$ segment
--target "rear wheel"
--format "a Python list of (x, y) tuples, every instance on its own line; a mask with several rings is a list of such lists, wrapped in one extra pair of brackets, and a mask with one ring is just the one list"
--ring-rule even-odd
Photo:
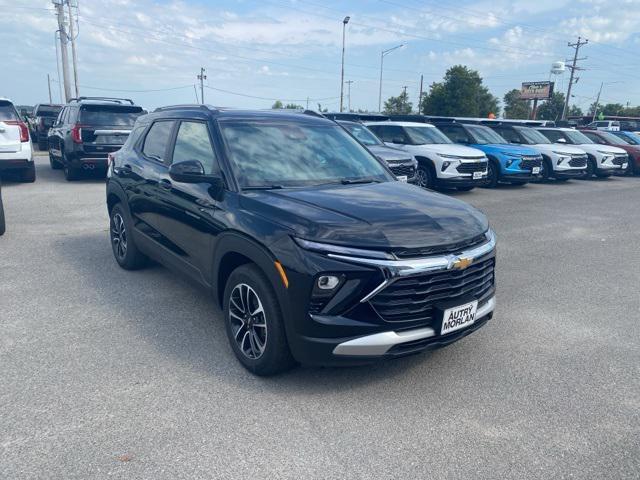
[(139, 251), (135, 243), (132, 233), (132, 223), (129, 218), (123, 207), (118, 203), (112, 208), (110, 216), (110, 237), (113, 253), (116, 260), (120, 267), (127, 270), (136, 270), (146, 265), (147, 257)]
[(239, 267), (231, 273), (226, 284), (223, 301), (226, 331), (233, 351), (242, 365), (254, 374), (264, 376), (276, 374), (288, 370), (294, 366), (295, 362), (290, 352), (285, 332), (283, 317), (277, 297), (270, 282), (259, 268), (251, 263)]
[(430, 167), (424, 164), (419, 164), (416, 174), (414, 184), (423, 188), (432, 189), (434, 185), (434, 179)]
[(36, 178), (35, 163), (31, 161), (26, 169), (22, 170), (20, 178), (22, 182), (28, 183), (32, 183), (35, 182)]

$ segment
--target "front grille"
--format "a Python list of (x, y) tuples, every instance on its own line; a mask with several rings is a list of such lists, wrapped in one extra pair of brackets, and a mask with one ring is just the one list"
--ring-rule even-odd
[(572, 157), (568, 164), (572, 167), (586, 167), (587, 165), (587, 156), (583, 155), (572, 155)]
[(459, 173), (463, 173), (486, 172), (487, 168), (487, 162), (474, 162), (472, 163), (462, 163), (458, 165), (456, 169)]
[(427, 256), (436, 255), (454, 254), (483, 244), (487, 242), (487, 238), (485, 234), (481, 234), (470, 239), (445, 245), (441, 245), (433, 247), (428, 247), (401, 249), (393, 250), (393, 254), (398, 258), (402, 259), (413, 258), (419, 258)]
[(620, 154), (615, 154), (615, 158), (611, 162), (615, 165), (621, 165), (628, 162), (628, 157), (625, 153), (624, 155)]
[(392, 172), (396, 177), (401, 176), (406, 176), (409, 178), (413, 178), (415, 175), (415, 168), (411, 165), (401, 165), (399, 166), (389, 167)]
[(520, 162), (519, 168), (525, 170), (530, 170), (535, 167), (541, 167), (542, 163), (542, 158), (540, 157), (523, 156)]
[(447, 270), (399, 279), (380, 292), (370, 300), (370, 304), (386, 322), (398, 322), (417, 321), (430, 323), (434, 318), (436, 304), (441, 301), (448, 301), (464, 296), (469, 296), (479, 299), (490, 292), (494, 287), (494, 277), (495, 259), (491, 258), (473, 264), (464, 270)]

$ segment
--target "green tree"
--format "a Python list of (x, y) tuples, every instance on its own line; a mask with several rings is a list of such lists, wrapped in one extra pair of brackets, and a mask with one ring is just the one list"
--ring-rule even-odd
[(538, 108), (537, 114), (537, 118), (541, 120), (551, 120), (553, 121), (561, 119), (564, 106), (565, 96), (562, 92), (554, 92), (552, 98), (548, 100), (541, 104)]
[(457, 65), (448, 69), (442, 82), (436, 82), (431, 85), (429, 93), (424, 96), (421, 108), (421, 113), (433, 115), (479, 117), (487, 117), (491, 113), (498, 115), (499, 111), (498, 98), (491, 94), (487, 87), (483, 85), (483, 81), (478, 72), (462, 65)]
[(622, 104), (616, 103), (609, 103), (604, 105), (601, 105), (599, 111), (603, 112), (604, 115), (616, 116), (617, 115), (624, 115), (625, 108)]
[(528, 100), (524, 100), (520, 98), (521, 92), (517, 89), (513, 89), (505, 94), (503, 99), (504, 105), (504, 117), (508, 119), (528, 119), (531, 113), (531, 109)]
[(284, 108), (284, 107), (283, 103), (280, 100), (276, 100), (272, 106), (271, 108), (274, 109), (280, 109)]
[(396, 114), (407, 114), (411, 113), (413, 104), (409, 101), (408, 94), (404, 90), (399, 96), (395, 97), (391, 97), (385, 101), (384, 106), (384, 113), (389, 115)]
[(303, 106), (293, 103), (289, 103), (284, 106), (285, 109), (303, 109)]
[(578, 106), (577, 105), (573, 105), (569, 107), (568, 116), (583, 116), (584, 114), (583, 110)]

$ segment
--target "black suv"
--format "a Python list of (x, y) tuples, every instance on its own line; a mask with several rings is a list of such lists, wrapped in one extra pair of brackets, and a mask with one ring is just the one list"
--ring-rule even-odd
[(138, 119), (125, 146), (111, 155), (107, 177), (107, 201), (112, 249), (117, 263), (125, 269), (139, 268), (150, 257), (189, 276), (211, 291), (223, 309), (226, 329), (233, 351), (246, 369), (264, 376), (285, 370), (297, 361), (306, 364), (360, 364), (450, 344), (487, 323), (494, 309), (495, 239), (484, 215), (463, 202), (395, 180), (388, 168), (336, 123), (322, 117), (303, 113), (228, 110), (202, 106), (164, 107)]
[(137, 117), (145, 113), (141, 107), (134, 104), (132, 100), (102, 97), (80, 97), (72, 100), (62, 109), (48, 135), (50, 164), (52, 169), (63, 168), (66, 180), (76, 180), (82, 171), (106, 170), (108, 153), (118, 150), (125, 142)]
[(48, 149), (48, 132), (55, 122), (63, 106), (54, 104), (38, 104), (33, 108), (31, 124), (32, 128), (31, 135), (32, 141), (37, 144), (39, 150), (43, 151)]

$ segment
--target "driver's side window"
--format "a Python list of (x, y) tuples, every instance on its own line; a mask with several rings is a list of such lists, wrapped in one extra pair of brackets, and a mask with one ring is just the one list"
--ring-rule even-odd
[(182, 121), (179, 127), (176, 138), (172, 159), (172, 163), (176, 163), (184, 161), (193, 160), (199, 161), (203, 165), (205, 174), (213, 174), (218, 172), (219, 168), (215, 153), (210, 138), (207, 124), (203, 122), (187, 121)]

